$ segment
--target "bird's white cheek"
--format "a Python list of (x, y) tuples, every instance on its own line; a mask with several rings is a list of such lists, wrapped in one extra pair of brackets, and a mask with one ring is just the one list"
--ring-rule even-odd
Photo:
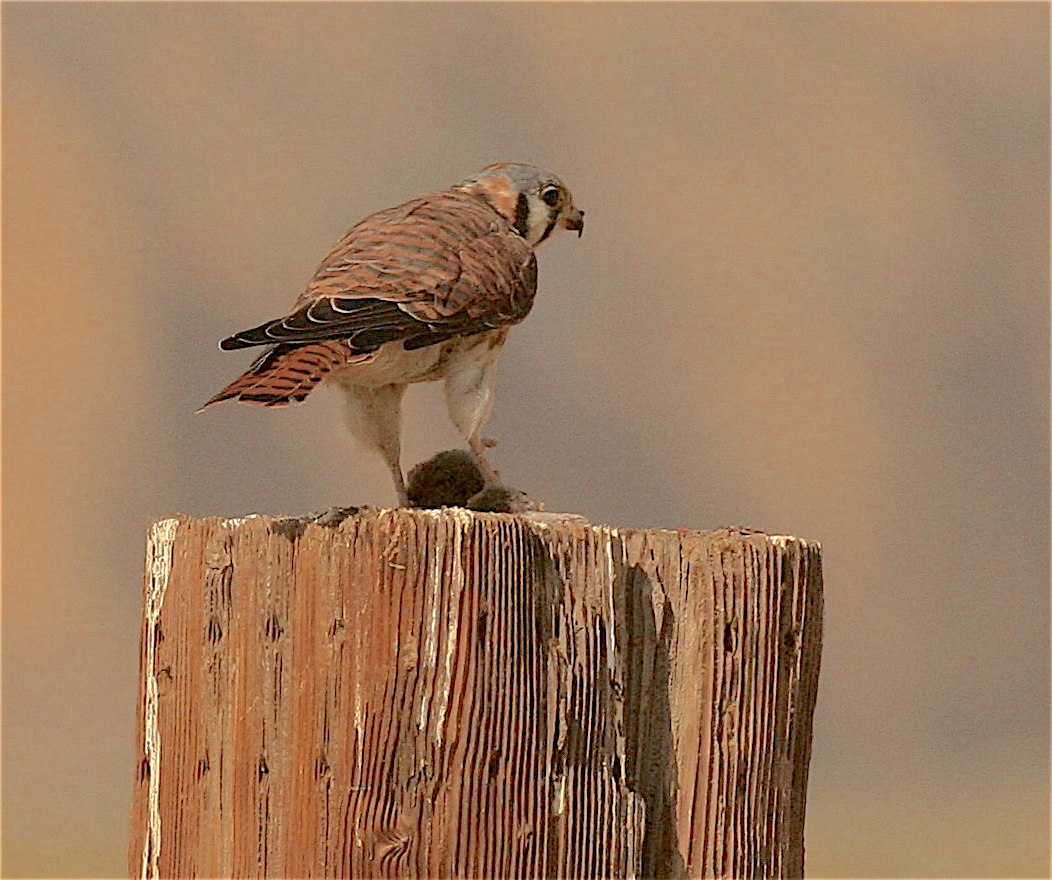
[(537, 246), (541, 241), (547, 228), (549, 219), (548, 207), (534, 196), (528, 196), (528, 205), (529, 209), (526, 240), (532, 246)]
[(549, 230), (548, 222), (543, 222), (531, 227), (530, 243), (535, 249), (548, 243), (551, 239), (558, 231), (558, 226), (554, 227)]

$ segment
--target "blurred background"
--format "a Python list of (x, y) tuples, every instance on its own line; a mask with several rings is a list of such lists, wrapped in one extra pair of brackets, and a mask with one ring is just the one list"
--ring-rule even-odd
[[(826, 631), (807, 811), (806, 859), (810, 876), (913, 877), (1049, 876), (1049, 6), (1045, 4), (703, 4), (649, 5), (5, 4), (3, 8), (3, 865), (5, 876), (122, 876), (133, 773), (142, 558), (147, 524), (165, 514), (307, 513), (333, 505), (394, 503), (382, 462), (356, 455), (331, 389), (285, 411), (228, 404), (196, 416), (193, 410), (250, 363), (251, 353), (221, 353), (220, 338), (284, 313), (340, 234), (368, 213), (457, 181), (494, 160), (528, 161), (559, 173), (589, 217), (584, 237), (561, 236), (540, 252), (540, 290), (531, 317), (509, 337), (490, 434), (501, 441), (492, 458), (510, 480), (558, 509), (617, 526), (713, 528), (733, 524), (816, 539), (825, 547)], [(411, 388), (406, 405), (404, 467), (458, 444), (436, 385)]]

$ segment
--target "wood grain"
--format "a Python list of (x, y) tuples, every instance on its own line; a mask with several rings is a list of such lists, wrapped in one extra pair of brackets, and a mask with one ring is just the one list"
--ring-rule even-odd
[(129, 861), (131, 876), (230, 877), (789, 877), (802, 875), (804, 807), (821, 640), (822, 596), (820, 549), (812, 542), (733, 530), (702, 533), (615, 529), (566, 520), (452, 511), (363, 511), (330, 528), (294, 519), (171, 519), (154, 524), (148, 543), (139, 704), (139, 758), (132, 810)]

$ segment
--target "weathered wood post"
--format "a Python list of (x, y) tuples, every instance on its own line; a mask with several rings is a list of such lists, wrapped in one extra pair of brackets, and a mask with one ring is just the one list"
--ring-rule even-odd
[(148, 543), (139, 710), (139, 760), (132, 811), (129, 859), (133, 877), (793, 877), (803, 872), (803, 820), (822, 627), (821, 551), (815, 543), (736, 530), (693, 532), (612, 529), (566, 518), (542, 519), (452, 510), (359, 511), (336, 526), (254, 516), (239, 520), (175, 518), (153, 524)]

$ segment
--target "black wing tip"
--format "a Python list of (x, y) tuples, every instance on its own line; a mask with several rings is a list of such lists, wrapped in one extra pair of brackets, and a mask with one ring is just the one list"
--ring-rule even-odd
[(236, 334), (223, 340), (219, 344), (220, 349), (225, 351), (236, 350), (252, 346), (258, 344), (250, 341), (246, 341), (241, 334)]
[(281, 321), (270, 321), (255, 327), (235, 333), (220, 342), (220, 348), (227, 351), (234, 350), (262, 345), (266, 345), (282, 341), (271, 335), (271, 329), (280, 326)]

